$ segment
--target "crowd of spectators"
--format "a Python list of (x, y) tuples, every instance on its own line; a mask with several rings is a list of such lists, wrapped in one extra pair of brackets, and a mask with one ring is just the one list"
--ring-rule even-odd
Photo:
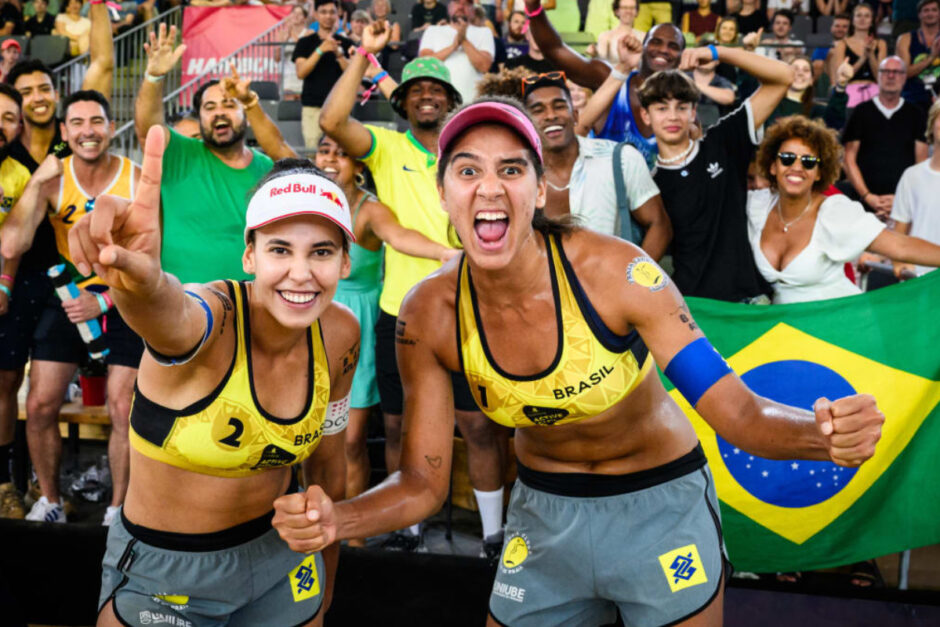
[[(262, 107), (250, 84), (236, 75), (204, 83), (192, 99), (192, 117), (168, 128), (163, 177), (162, 266), (185, 282), (248, 278), (240, 264), (246, 192), (281, 158), (309, 155), (348, 192), (355, 230), (370, 244), (353, 256), (367, 266), (373, 301), (357, 299), (374, 362), (356, 372), (365, 387), (346, 438), (353, 494), (367, 487), (363, 420), (380, 404), (386, 431), (386, 465), (393, 472), (400, 454), (402, 392), (394, 356), (398, 308), (409, 289), (457, 253), (435, 182), (438, 132), (449, 111), (484, 94), (519, 98), (534, 120), (543, 141), (549, 215), (571, 214), (586, 228), (631, 240), (663, 263), (685, 295), (761, 304), (829, 298), (861, 292), (867, 267), (891, 262), (895, 281), (921, 274), (940, 264), (940, 103), (940, 0), (897, 0), (876, 6), (844, 0), (699, 0), (693, 3), (537, 0), (422, 0), (411, 4), (317, 0), (294, 3), (280, 33), (281, 99), (301, 101), (303, 145), (292, 145)], [(54, 242), (45, 212), (29, 190), (62, 176), (64, 152), (52, 150), (64, 139), (81, 162), (108, 163), (108, 130), (95, 136), (102, 149), (88, 157), (78, 139), (59, 133), (52, 72), (40, 65), (23, 66), (18, 39), (0, 43), (0, 130), (2, 187), (0, 309), (0, 516), (22, 517), (26, 512), (10, 481), (9, 462), (19, 387), (27, 359), (33, 358), (31, 394), (53, 390), (27, 404), (29, 447), (35, 458), (50, 450), (55, 461), (38, 464), (40, 491), (30, 519), (66, 520), (55, 478), (61, 444), (47, 427), (62, 398), (49, 400), (74, 373), (74, 358), (49, 375), (42, 356), (41, 317), (53, 294), (43, 274), (51, 261), (69, 254)], [(94, 46), (154, 14), (154, 0), (105, 11), (75, 0), (51, 8), (46, 0), (2, 1), (2, 35), (60, 34), (69, 38), (72, 55), (92, 50), (84, 87), (109, 97), (113, 61)], [(507, 432), (484, 419), (461, 379), (454, 377), (457, 423), (467, 442), (471, 482), (480, 509), (484, 552), (491, 559), (500, 547)], [(175, 29), (161, 28), (150, 44), (136, 97), (135, 129), (142, 141), (150, 127), (164, 124), (164, 78), (181, 60)], [(364, 124), (354, 116), (364, 91), (388, 103), (398, 119)], [(90, 309), (68, 317), (76, 323), (110, 315), (108, 302), (82, 283)], [(420, 549), (420, 528), (398, 533), (391, 548)], [(112, 421), (126, 425), (126, 406), (115, 404)], [(222, 6), (244, 2), (192, 0), (191, 5)], [(245, 140), (250, 126), (258, 147)], [(378, 268), (384, 240), (384, 276)], [(128, 472), (117, 460), (113, 473)]]

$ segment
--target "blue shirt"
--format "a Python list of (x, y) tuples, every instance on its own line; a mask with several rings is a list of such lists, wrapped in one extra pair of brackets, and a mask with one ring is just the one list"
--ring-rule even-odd
[(617, 95), (610, 108), (605, 125), (597, 137), (618, 142), (627, 141), (641, 153), (651, 170), (655, 165), (658, 149), (655, 136), (646, 137), (640, 133), (630, 105), (629, 84), (638, 71), (633, 71), (623, 85)]

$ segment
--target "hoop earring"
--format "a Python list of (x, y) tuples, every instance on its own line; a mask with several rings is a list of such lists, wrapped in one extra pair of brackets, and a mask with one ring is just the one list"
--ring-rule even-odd
[(354, 180), (358, 188), (359, 187), (364, 187), (366, 183), (366, 180), (363, 174), (360, 172), (354, 176)]

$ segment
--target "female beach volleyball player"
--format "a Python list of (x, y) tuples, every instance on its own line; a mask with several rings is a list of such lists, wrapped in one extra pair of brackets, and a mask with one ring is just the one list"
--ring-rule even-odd
[[(148, 132), (140, 184), (133, 203), (105, 197), (71, 230), (69, 244), (76, 264), (86, 273), (92, 268), (109, 286), (123, 318), (147, 342), (130, 417), (131, 481), (120, 518), (109, 530), (97, 625), (157, 623), (236, 626), (320, 624), (330, 597), (338, 555), (336, 545), (310, 556), (293, 552), (271, 527), (272, 502), (290, 489), (293, 464), (302, 461), (306, 481), (319, 484), (333, 499), (344, 496), (344, 430), (348, 415), (348, 397), (359, 345), (359, 327), (351, 312), (331, 302), (339, 280), (349, 273), (350, 213), (341, 190), (305, 160), (280, 161), (260, 182), (247, 208), (243, 263), (253, 282), (220, 281), (184, 287), (160, 267), (160, 177), (164, 140), (159, 126)], [(198, 211), (198, 207), (164, 207), (165, 211)]]

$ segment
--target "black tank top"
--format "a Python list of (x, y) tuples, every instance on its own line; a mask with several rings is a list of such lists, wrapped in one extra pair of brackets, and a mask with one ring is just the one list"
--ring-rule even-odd
[[(852, 81), (866, 80), (876, 82), (876, 80), (870, 68), (870, 63), (867, 61), (855, 74)], [(858, 62), (860, 57), (852, 50), (846, 40), (845, 51), (846, 59), (853, 65)]]

